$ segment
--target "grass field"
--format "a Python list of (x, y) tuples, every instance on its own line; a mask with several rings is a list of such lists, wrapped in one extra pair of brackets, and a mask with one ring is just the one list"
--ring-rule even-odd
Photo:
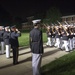
[[(29, 46), (29, 33), (27, 31), (26, 33), (22, 33), (21, 36), (20, 38), (19, 36), (19, 41), (20, 47), (25, 46)], [(43, 42), (47, 42), (47, 38), (46, 33), (43, 33)]]
[(75, 51), (74, 51), (70, 53), (60, 58), (59, 58), (52, 62), (42, 67), (42, 75), (75, 75)]

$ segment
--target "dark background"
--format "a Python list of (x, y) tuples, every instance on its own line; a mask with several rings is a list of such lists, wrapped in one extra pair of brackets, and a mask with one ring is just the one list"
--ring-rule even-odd
[[(7, 16), (5, 17), (11, 16), (9, 18), (11, 19), (12, 16), (14, 18), (16, 16), (24, 20), (27, 18), (25, 17), (33, 16), (34, 15), (34, 11), (36, 15), (38, 12), (43, 13), (41, 12), (45, 13), (46, 13), (46, 12), (49, 8), (54, 7), (58, 8), (62, 14), (62, 16), (65, 15), (74, 15), (75, 13), (75, 4), (74, 0), (0, 0), (0, 15), (1, 15)], [(1, 20), (3, 17), (4, 16), (2, 16)]]

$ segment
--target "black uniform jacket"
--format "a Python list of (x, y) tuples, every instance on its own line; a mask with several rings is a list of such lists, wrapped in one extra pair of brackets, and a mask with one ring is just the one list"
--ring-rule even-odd
[(19, 47), (18, 37), (22, 34), (21, 33), (13, 32), (12, 30), (10, 40), (11, 46), (12, 47), (10, 48)]
[(46, 31), (47, 37), (52, 37), (52, 31), (51, 30), (49, 31), (50, 32)]
[(6, 31), (5, 31), (3, 35), (3, 37), (5, 45), (9, 45), (10, 43), (10, 32)]
[(4, 41), (3, 38), (4, 30), (1, 30), (0, 33), (0, 42)]
[(55, 38), (60, 38), (60, 34), (59, 36), (58, 31), (57, 32), (56, 30), (55, 35), (56, 33)]
[(64, 30), (63, 37), (62, 36), (63, 40), (68, 40), (69, 38), (69, 34), (68, 36)]
[(42, 31), (38, 30), (40, 29), (35, 28), (34, 29), (30, 31), (30, 46), (32, 53), (38, 54), (42, 54), (43, 52), (43, 46), (42, 35)]

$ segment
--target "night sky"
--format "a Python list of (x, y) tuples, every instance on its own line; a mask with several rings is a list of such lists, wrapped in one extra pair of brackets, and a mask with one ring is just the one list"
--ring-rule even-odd
[(29, 11), (33, 10), (31, 11), (43, 11), (43, 12), (47, 10), (51, 7), (56, 7), (60, 10), (63, 15), (66, 14), (70, 14), (68, 13), (73, 14), (75, 14), (75, 4), (74, 0), (0, 0), (0, 5), (7, 11), (12, 15), (17, 16), (23, 17), (27, 15), (28, 17), (29, 15), (27, 14), (32, 13)]

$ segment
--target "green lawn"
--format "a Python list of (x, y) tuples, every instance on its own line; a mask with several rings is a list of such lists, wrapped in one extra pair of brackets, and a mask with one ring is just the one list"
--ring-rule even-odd
[(19, 44), (21, 47), (24, 46), (28, 46), (29, 44), (29, 33), (21, 33), (21, 37), (19, 37)]
[[(20, 38), (19, 36), (19, 41), (20, 47), (25, 46), (29, 46), (29, 33), (25, 32), (27, 33), (22, 33)], [(46, 42), (47, 40), (47, 38), (46, 33), (43, 33), (43, 42)]]
[(72, 52), (60, 58), (59, 58), (52, 62), (42, 67), (42, 75), (75, 75), (75, 51), (73, 52)]

